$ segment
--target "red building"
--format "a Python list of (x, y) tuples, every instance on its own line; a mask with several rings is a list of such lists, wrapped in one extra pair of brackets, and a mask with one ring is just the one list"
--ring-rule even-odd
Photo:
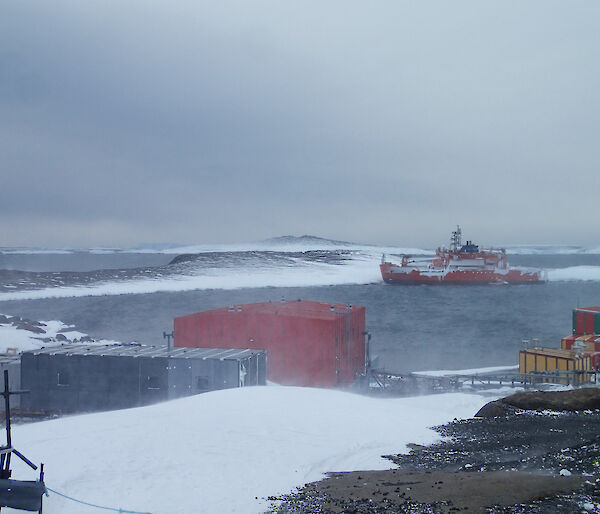
[(588, 307), (579, 307), (573, 310), (573, 334), (579, 335), (588, 334), (600, 334), (600, 306), (592, 306)]
[(351, 384), (357, 375), (365, 372), (365, 307), (299, 300), (289, 302), (283, 301), (236, 305), (174, 318), (174, 346), (182, 347), (267, 349), (267, 380), (284, 385), (330, 387)]

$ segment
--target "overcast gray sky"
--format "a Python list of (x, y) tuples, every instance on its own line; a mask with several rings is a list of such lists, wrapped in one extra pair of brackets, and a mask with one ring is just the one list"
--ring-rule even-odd
[(375, 1), (125, 1), (5, 0), (0, 6), (0, 92), (1, 246), (134, 246), (142, 242), (214, 243), (251, 241), (287, 234), (307, 234), (366, 243), (433, 246), (444, 243), (455, 224), (461, 224), (466, 237), (496, 244), (537, 243), (600, 244), (600, 3), (595, 1)]

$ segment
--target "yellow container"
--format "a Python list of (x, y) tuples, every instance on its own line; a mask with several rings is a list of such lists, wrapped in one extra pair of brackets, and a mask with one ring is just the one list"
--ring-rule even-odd
[(586, 371), (591, 370), (591, 361), (589, 355), (582, 354), (578, 355), (572, 350), (544, 348), (534, 348), (520, 351), (519, 360), (519, 373), (544, 372), (569, 371)]

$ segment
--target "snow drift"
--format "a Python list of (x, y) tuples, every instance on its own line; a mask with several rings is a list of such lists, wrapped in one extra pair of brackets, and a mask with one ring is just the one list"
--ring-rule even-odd
[[(486, 401), (482, 397), (457, 393), (410, 398), (382, 399), (331, 390), (269, 386), (217, 391), (142, 408), (69, 417), (36, 423), (13, 426), (13, 441), (16, 447), (35, 462), (45, 462), (47, 486), (59, 492), (97, 505), (160, 514), (179, 512), (210, 513), (259, 513), (269, 508), (268, 496), (289, 492), (296, 487), (321, 478), (325, 472), (392, 468), (392, 463), (380, 455), (405, 452), (407, 443), (429, 444), (440, 436), (429, 428), (456, 418), (471, 417)], [(71, 514), (96, 511), (52, 493), (44, 501), (44, 514)], [(35, 479), (35, 473), (15, 458), (14, 478)]]

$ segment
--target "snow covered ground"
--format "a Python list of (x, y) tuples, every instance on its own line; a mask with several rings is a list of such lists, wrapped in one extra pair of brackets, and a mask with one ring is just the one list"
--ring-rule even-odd
[[(55, 340), (58, 333), (60, 333), (65, 337), (65, 342), (85, 336), (86, 335), (79, 332), (67, 330), (69, 327), (58, 321), (44, 322), (42, 329), (45, 333), (37, 333), (26, 330), (20, 329), (16, 326), (8, 324), (0, 324), (0, 353), (6, 353), (8, 349), (12, 348), (17, 353), (37, 349), (50, 344), (61, 344)], [(46, 339), (52, 339), (52, 341), (43, 341)]]
[(415, 375), (438, 377), (465, 375), (476, 375), (483, 374), (509, 372), (518, 372), (519, 366), (515, 365), (513, 366), (501, 366), (469, 369), (457, 370), (443, 370), (421, 371), (414, 372)]
[[(218, 391), (140, 408), (67, 417), (54, 420), (13, 426), (13, 445), (36, 463), (45, 462), (47, 487), (78, 499), (102, 506), (156, 514), (189, 513), (261, 513), (270, 506), (267, 496), (290, 492), (296, 487), (322, 478), (324, 472), (392, 468), (392, 463), (380, 456), (407, 451), (407, 443), (428, 444), (440, 438), (430, 427), (458, 418), (471, 417), (490, 398), (458, 393), (405, 398), (374, 398), (340, 391), (291, 387), (267, 386)], [(44, 502), (44, 514), (92, 513), (101, 511), (63, 498), (51, 492)], [(37, 475), (15, 458), (13, 477), (19, 479), (35, 479)]]
[[(0, 314), (0, 353), (14, 353), (16, 354), (41, 348), (41, 347), (71, 343), (83, 341), (87, 344), (110, 344), (116, 342), (107, 340), (97, 341), (87, 338), (86, 334), (72, 329), (72, 326), (64, 324), (63, 322), (55, 320), (38, 322), (31, 322), (15, 318), (11, 319), (5, 316)], [(24, 325), (30, 328), (28, 329), (23, 328)]]

